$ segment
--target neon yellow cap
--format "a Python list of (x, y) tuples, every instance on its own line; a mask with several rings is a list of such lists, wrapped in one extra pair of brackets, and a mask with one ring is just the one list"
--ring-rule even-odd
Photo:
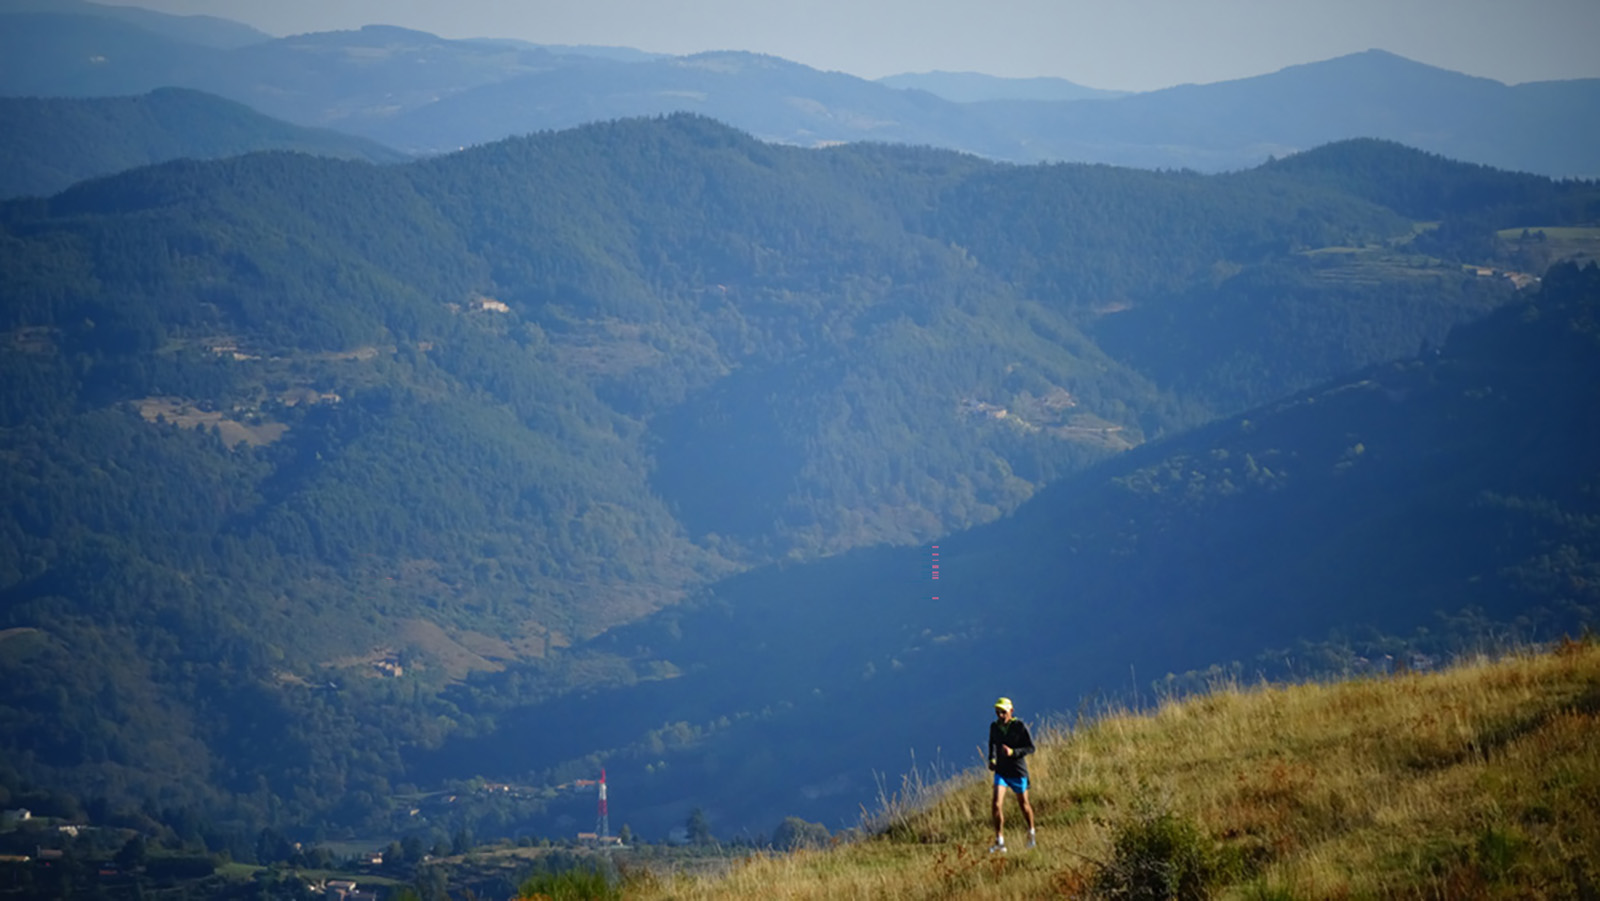
[(1013, 709), (1012, 701), (1006, 697), (1000, 697), (995, 703), (995, 709), (1004, 709), (1009, 711)]

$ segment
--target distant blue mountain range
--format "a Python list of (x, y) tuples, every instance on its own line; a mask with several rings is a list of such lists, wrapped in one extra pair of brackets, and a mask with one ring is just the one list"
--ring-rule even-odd
[(0, 1), (0, 94), (54, 96), (127, 95), (170, 85), (208, 91), (293, 123), (331, 128), (376, 140), (413, 155), (445, 152), (506, 137), (620, 118), (688, 111), (716, 118), (770, 142), (812, 146), (865, 141), (936, 146), (1012, 162), (1075, 161), (1207, 171), (1235, 170), (1335, 140), (1362, 137), (1387, 139), (1464, 161), (1558, 177), (1600, 176), (1600, 78), (1510, 85), (1427, 66), (1377, 49), (1240, 80), (1123, 95), (1053, 79), (1009, 79), (971, 73), (908, 74), (872, 81), (752, 53), (719, 52), (672, 58), (618, 47), (543, 46), (514, 40), (452, 40), (388, 25), (273, 39), (239, 24), (85, 2)]

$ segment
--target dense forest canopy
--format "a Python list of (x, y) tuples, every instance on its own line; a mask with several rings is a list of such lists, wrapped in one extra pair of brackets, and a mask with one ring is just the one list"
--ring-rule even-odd
[[(1451, 329), (1526, 297), (1552, 257), (1550, 233), (1582, 252), (1595, 224), (1597, 187), (1470, 168), (1392, 144), (1360, 141), (1222, 177), (1081, 165), (1011, 166), (938, 150), (864, 144), (815, 150), (769, 145), (708, 119), (678, 114), (533, 135), (389, 167), (282, 152), (151, 166), (0, 206), (0, 497), (0, 715), (6, 792), (63, 792), (50, 804), (144, 818), (194, 842), (228, 842), (224, 822), (363, 831), (396, 829), (394, 800), (498, 768), (505, 777), (568, 779), (610, 748), (694, 747), (695, 729), (664, 724), (653, 700), (687, 685), (675, 655), (571, 647), (697, 597), (735, 597), (761, 567), (842, 555), (833, 601), (872, 611), (906, 548), (1037, 506), (1035, 495), (1091, 490), (1065, 478), (1118, 455), (1360, 368), (1440, 347)], [(592, 691), (628, 693), (607, 733), (556, 739), (539, 712)], [(812, 660), (773, 654), (759, 642), (736, 649), (780, 661), (768, 698), (739, 696), (737, 708), (778, 734), (798, 723), (771, 717)], [(491, 753), (514, 723), (527, 725), (518, 762)], [(543, 807), (497, 811), (484, 828), (510, 830)], [(1042, 525), (1037, 541), (1086, 527)], [(786, 593), (797, 615), (815, 599)]]

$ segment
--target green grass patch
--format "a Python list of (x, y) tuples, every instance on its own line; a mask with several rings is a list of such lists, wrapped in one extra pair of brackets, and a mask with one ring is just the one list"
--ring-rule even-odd
[(1308, 256), (1331, 255), (1343, 254), (1350, 255), (1370, 252), (1370, 248), (1347, 246), (1329, 246), (1299, 252), (1303, 255)]
[(1513, 241), (1518, 240), (1525, 231), (1532, 235), (1542, 232), (1547, 239), (1563, 241), (1600, 241), (1600, 227), (1560, 227), (1530, 226), (1525, 228), (1521, 227), (1498, 230), (1497, 235), (1500, 239)]
[(214, 874), (233, 881), (249, 881), (259, 872), (265, 868), (257, 865), (236, 862), (231, 862), (220, 865)]

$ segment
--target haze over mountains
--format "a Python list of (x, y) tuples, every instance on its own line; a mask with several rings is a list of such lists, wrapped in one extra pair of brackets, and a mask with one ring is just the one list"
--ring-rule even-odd
[(170, 85), (208, 91), (296, 124), (337, 129), (417, 154), (444, 152), (509, 136), (623, 117), (686, 111), (711, 116), (766, 140), (810, 147), (857, 140), (944, 147), (1016, 163), (1061, 160), (1215, 172), (1242, 168), (1334, 140), (1358, 137), (1386, 138), (1453, 158), (1557, 177), (1592, 177), (1600, 173), (1600, 79), (1509, 85), (1414, 63), (1381, 51), (1371, 51), (1235, 81), (1088, 100), (1069, 82), (911, 74), (873, 82), (756, 54), (728, 52), (666, 58), (608, 48), (542, 47), (511, 41), (459, 41), (387, 26), (250, 41), (250, 32), (220, 21), (179, 19), (84, 3), (45, 8), (30, 0), (8, 0), (0, 46), (0, 95), (81, 97), (138, 94)]
[[(1516, 169), (1592, 172), (1592, 83), (1501, 86), (1372, 52), (1233, 83), (1084, 101), (951, 101), (746, 53), (639, 59), (378, 28), (264, 41), (207, 20), (169, 27), (11, 3), (0, 36), (3, 91), (58, 96), (3, 101), (19, 196), (0, 204), (0, 761), (0, 787), (11, 799), (246, 858), (264, 825), (311, 838), (572, 832), (590, 808), (556, 787), (606, 766), (631, 797), (613, 816), (656, 838), (701, 805), (720, 829), (763, 831), (791, 813), (841, 826), (914, 749), (963, 757), (998, 685), (1037, 711), (1345, 631), (1390, 649), (1443, 612), (1469, 639), (1494, 630), (1542, 634), (1592, 621), (1600, 575), (1597, 325), (1600, 187), (1479, 164), (1483, 155), (1514, 154)], [(1168, 151), (1214, 173), (1082, 164), (1014, 165), (1022, 130), (1053, 147), (1099, 148), (1139, 167)], [(1384, 121), (1410, 135), (1478, 149), (1456, 159), (1342, 130)], [(473, 143), (467, 150), (395, 162), (372, 138), (413, 151)], [(993, 160), (933, 145), (988, 139)]]
[(935, 72), (909, 73), (879, 78), (876, 82), (900, 89), (921, 90), (957, 103), (968, 103), (998, 100), (1067, 101), (1090, 99), (1108, 99), (1128, 95), (1127, 91), (1109, 91), (1079, 85), (1065, 79), (1044, 77), (1026, 78), (1004, 78), (969, 72)]

